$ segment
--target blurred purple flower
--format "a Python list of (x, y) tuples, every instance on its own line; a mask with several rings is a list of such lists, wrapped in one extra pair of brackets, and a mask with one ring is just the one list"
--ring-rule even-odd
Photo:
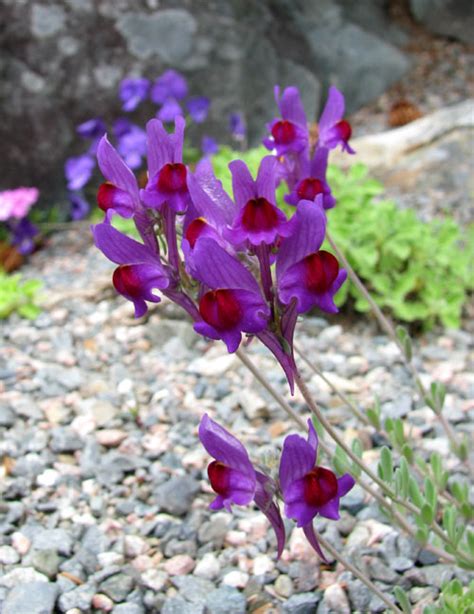
[(34, 248), (34, 238), (39, 232), (37, 227), (31, 222), (26, 217), (16, 222), (8, 224), (8, 227), (12, 234), (12, 245), (15, 245), (20, 253), (24, 255), (30, 254)]
[(192, 119), (195, 123), (200, 123), (204, 122), (207, 117), (209, 110), (210, 106), (210, 102), (209, 98), (202, 96), (190, 98), (187, 102), (186, 106), (190, 115)]
[(95, 165), (95, 160), (88, 153), (80, 156), (67, 159), (65, 165), (65, 174), (67, 181), (67, 186), (69, 190), (74, 191), (82, 189), (89, 180), (92, 175)]
[(119, 96), (123, 104), (122, 109), (128, 112), (133, 111), (144, 100), (145, 100), (148, 94), (150, 86), (150, 81), (145, 78), (127, 78), (122, 80), (119, 90)]
[(292, 86), (285, 88), (280, 98), (280, 89), (277, 85), (275, 88), (275, 98), (281, 114), (281, 118), (275, 118), (267, 127), (271, 135), (263, 140), (264, 146), (271, 151), (275, 149), (277, 157), (290, 153), (297, 154), (303, 151), (307, 148), (309, 140), (309, 136), (306, 116), (299, 92), (297, 88)]
[(336, 87), (332, 86), (329, 89), (328, 99), (321, 115), (318, 126), (319, 131), (318, 140), (318, 146), (330, 149), (336, 148), (339, 144), (343, 150), (350, 154), (356, 153), (349, 144), (349, 140), (352, 134), (352, 129), (350, 123), (343, 119), (345, 108), (345, 100), (343, 95)]
[(101, 118), (93, 118), (80, 124), (76, 127), (76, 131), (81, 137), (93, 139), (102, 137), (106, 131), (106, 126)]
[(216, 154), (219, 150), (219, 146), (217, 142), (214, 138), (204, 135), (201, 141), (201, 150), (205, 155), (209, 155)]
[(231, 133), (236, 139), (241, 140), (245, 138), (246, 132), (246, 126), (243, 117), (240, 113), (232, 113), (229, 117), (229, 128)]
[(74, 221), (79, 221), (87, 217), (90, 210), (90, 206), (88, 202), (82, 195), (78, 194), (70, 194), (69, 198), (71, 206), (70, 211), (71, 219)]
[(172, 98), (168, 98), (164, 103), (162, 107), (156, 112), (156, 117), (163, 122), (168, 123), (173, 122), (177, 116), (183, 116), (183, 111), (180, 105), (176, 99)]
[(114, 135), (117, 139), (129, 132), (133, 124), (129, 119), (122, 117), (114, 121), (112, 130)]
[(132, 169), (140, 168), (142, 164), (142, 158), (146, 155), (147, 147), (147, 141), (146, 132), (137, 126), (135, 125), (131, 125), (128, 130), (119, 137), (117, 149), (127, 165)]
[(180, 100), (186, 97), (188, 92), (188, 87), (185, 77), (176, 71), (171, 69), (169, 69), (162, 74), (155, 82), (152, 87), (150, 96), (152, 101), (156, 104), (163, 105), (169, 98), (173, 98), (176, 100)]

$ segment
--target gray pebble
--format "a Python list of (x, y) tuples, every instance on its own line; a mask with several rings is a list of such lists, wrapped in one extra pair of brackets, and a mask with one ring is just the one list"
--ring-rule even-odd
[(239, 592), (238, 590), (231, 587), (224, 586), (209, 593), (206, 600), (206, 610), (210, 614), (245, 614), (246, 610), (246, 601), (244, 595)]
[(75, 588), (61, 595), (58, 601), (58, 605), (61, 612), (66, 612), (74, 608), (78, 608), (80, 610), (89, 611), (92, 599), (96, 591), (96, 584), (86, 583)]
[(102, 592), (108, 596), (116, 602), (125, 601), (129, 593), (133, 590), (134, 584), (134, 579), (124, 573), (119, 573), (110, 577), (100, 584), (100, 592)]
[(58, 592), (58, 588), (55, 584), (43, 582), (30, 582), (18, 585), (9, 592), (2, 609), (2, 614), (52, 614)]
[(73, 546), (73, 540), (70, 534), (65, 529), (40, 529), (34, 536), (32, 542), (32, 548), (39, 550), (54, 550), (64, 556), (70, 556)]
[(112, 611), (112, 614), (145, 614), (145, 611), (143, 607), (137, 604), (133, 603), (123, 603), (115, 606)]
[(181, 516), (187, 513), (190, 509), (191, 504), (195, 496), (200, 489), (199, 483), (189, 476), (177, 477), (172, 478), (157, 488), (156, 493), (156, 499), (158, 504), (162, 510), (174, 515)]
[(295, 595), (294, 595), (283, 604), (283, 610), (284, 614), (314, 614), (316, 608), (322, 597), (322, 593), (300, 593)]
[(161, 614), (204, 614), (204, 605), (195, 603), (190, 603), (178, 597), (173, 597), (166, 600), (161, 611)]

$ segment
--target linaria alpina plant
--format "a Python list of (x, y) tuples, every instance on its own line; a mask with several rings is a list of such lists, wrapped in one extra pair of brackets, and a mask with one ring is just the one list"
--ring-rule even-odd
[[(98, 191), (98, 203), (105, 220), (92, 228), (96, 245), (117, 267), (112, 277), (116, 290), (134, 304), (136, 318), (146, 314), (149, 302), (158, 303), (163, 295), (185, 309), (199, 335), (224, 342), (229, 352), (234, 352), (302, 429), (309, 428), (308, 441), (291, 434), (284, 441), (278, 478), (254, 468), (242, 443), (205, 415), (198, 431), (204, 447), (214, 459), (207, 472), (216, 496), (211, 509), (254, 503), (266, 514), (276, 532), (279, 556), (284, 546), (284, 528), (276, 500), (283, 499), (285, 514), (302, 527), (309, 542), (324, 559), (324, 548), (381, 598), (391, 611), (401, 611), (361, 572), (314, 531), (312, 521), (316, 515), (337, 519), (340, 499), (358, 482), (393, 520), (443, 560), (474, 568), (474, 535), (461, 524), (461, 515), (470, 516), (463, 490), (457, 496), (446, 491), (447, 478), (439, 460), (432, 460), (432, 471), (413, 457), (401, 420), (384, 426), (394, 450), (402, 450), (396, 467), (391, 449), (383, 447), (377, 473), (363, 461), (360, 443), (350, 449), (317, 406), (300, 373), (294, 356), (301, 354), (294, 340), (297, 317), (316, 307), (327, 313), (337, 313), (334, 297), (348, 275), (355, 276), (343, 254), (332, 243), (333, 253), (320, 249), (327, 234), (327, 213), (336, 203), (325, 177), (329, 151), (339, 146), (352, 155), (350, 124), (343, 118), (344, 98), (336, 88), (331, 88), (319, 124), (319, 136), (315, 144), (310, 138), (306, 116), (297, 88), (288, 87), (282, 93), (276, 88), (276, 99), (281, 115), (268, 124), (269, 135), (263, 140), (270, 153), (262, 159), (255, 178), (242, 160), (231, 161), (233, 200), (214, 175), (210, 161), (204, 157), (193, 170), (182, 161), (185, 119), (177, 114), (174, 132), (168, 132), (159, 118), (147, 123), (148, 182), (141, 190), (135, 176), (105, 135), (97, 147), (98, 165), (106, 180)], [(297, 386), (314, 418), (337, 447), (321, 439), (318, 444), (332, 460), (340, 478), (330, 469), (317, 466), (318, 439), (312, 422), (302, 420), (252, 363), (242, 348), (242, 339), (258, 339), (269, 349), (284, 370), (292, 394)], [(165, 85), (155, 86), (155, 98), (165, 105), (164, 87), (175, 88), (174, 103), (187, 95), (178, 79), (171, 75)], [(140, 240), (126, 236), (111, 225), (115, 214), (133, 220)], [(342, 396), (359, 419), (381, 431), (379, 408), (373, 408), (366, 415)], [(286, 201), (294, 207), (289, 218), (277, 203), (274, 189), (283, 182), (288, 187)], [(443, 390), (435, 385), (427, 397), (442, 422)], [(424, 478), (424, 492), (407, 467), (410, 462)], [(409, 337), (397, 338), (407, 358), (410, 346)], [(438, 494), (447, 500), (439, 525)], [(381, 323), (391, 331), (384, 318)]]

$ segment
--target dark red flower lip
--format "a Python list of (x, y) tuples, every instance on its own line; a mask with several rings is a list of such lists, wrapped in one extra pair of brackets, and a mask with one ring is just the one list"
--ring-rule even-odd
[(321, 467), (315, 467), (304, 476), (304, 498), (308, 504), (317, 507), (321, 507), (337, 496), (338, 490), (338, 484), (336, 476), (331, 470)]
[(276, 145), (288, 145), (295, 139), (296, 135), (296, 129), (293, 123), (287, 120), (280, 120), (273, 125), (271, 129), (271, 133), (274, 139)]
[(236, 326), (242, 317), (242, 308), (233, 291), (228, 289), (210, 290), (200, 298), (199, 311), (205, 322), (219, 331), (225, 331), (231, 329)]
[(167, 193), (186, 192), (187, 190), (187, 170), (185, 165), (181, 163), (168, 163), (162, 167), (158, 175), (157, 186), (160, 191)]
[(249, 232), (253, 232), (268, 231), (272, 230), (278, 226), (279, 220), (276, 208), (266, 198), (260, 197), (248, 201), (244, 208), (242, 216), (242, 225), (245, 230)]

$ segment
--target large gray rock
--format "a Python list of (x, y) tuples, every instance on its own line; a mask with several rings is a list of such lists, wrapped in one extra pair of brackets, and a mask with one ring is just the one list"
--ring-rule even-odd
[[(208, 95), (213, 103), (209, 120), (204, 127), (191, 129), (191, 137), (198, 138), (204, 131), (222, 140), (228, 139), (228, 114), (233, 111), (242, 110), (248, 123), (250, 144), (259, 142), (266, 124), (276, 112), (272, 86), (295, 84), (301, 88), (310, 121), (315, 118), (329, 83), (334, 82), (345, 90), (349, 111), (378, 95), (408, 67), (405, 57), (386, 40), (388, 17), (384, 0), (365, 0), (362, 9), (354, 10), (346, 0), (267, 0), (258, 3), (247, 0), (231, 0), (226, 3), (139, 0), (38, 0), (27, 2), (5, 0), (0, 5), (0, 19), (4, 26), (1, 37), (0, 72), (2, 79), (0, 98), (5, 120), (0, 123), (1, 189), (21, 185), (38, 185), (45, 204), (64, 203), (66, 191), (63, 170), (65, 158), (84, 152), (86, 145), (75, 135), (75, 125), (92, 117), (102, 116), (110, 122), (121, 114), (116, 90), (122, 78), (133, 75), (156, 79), (165, 68), (173, 67), (183, 72), (189, 80), (192, 95)], [(154, 106), (144, 104), (133, 117), (142, 124), (154, 114)]]
[(55, 584), (43, 582), (30, 582), (15, 586), (9, 593), (3, 605), (2, 614), (52, 614), (58, 592), (58, 588)]
[(473, 5), (471, 0), (410, 0), (410, 8), (415, 18), (431, 31), (435, 33), (453, 37), (467, 43), (474, 44), (474, 12)]

